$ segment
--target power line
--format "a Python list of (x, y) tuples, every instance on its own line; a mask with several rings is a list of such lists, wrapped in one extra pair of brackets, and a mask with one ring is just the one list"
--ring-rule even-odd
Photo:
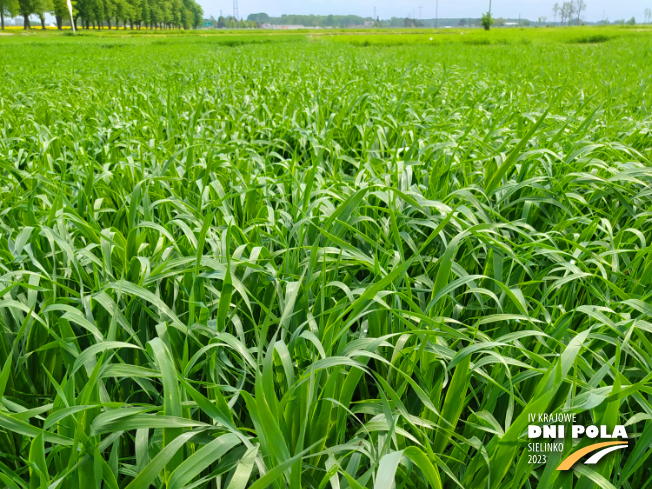
[(438, 0), (436, 0), (436, 9), (435, 24), (435, 28), (438, 28)]

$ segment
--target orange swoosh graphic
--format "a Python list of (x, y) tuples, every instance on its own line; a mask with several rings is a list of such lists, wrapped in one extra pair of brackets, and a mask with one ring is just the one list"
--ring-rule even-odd
[(585, 455), (589, 453), (604, 447), (616, 445), (628, 445), (628, 442), (602, 442), (585, 447), (577, 451), (570, 455), (558, 466), (556, 470), (567, 470), (571, 468), (573, 464)]

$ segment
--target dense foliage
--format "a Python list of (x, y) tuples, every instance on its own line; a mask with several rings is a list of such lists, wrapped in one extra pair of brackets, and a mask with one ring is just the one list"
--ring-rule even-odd
[[(203, 22), (203, 8), (194, 0), (72, 0), (75, 25), (87, 28), (111, 29), (120, 27), (120, 22), (124, 27), (137, 28), (161, 29), (166, 28), (188, 29), (200, 26)], [(24, 18), (24, 26), (27, 30), (30, 26), (29, 16), (34, 13), (41, 18), (41, 25), (45, 30), (45, 13), (50, 13), (54, 15), (59, 29), (65, 24), (70, 25), (70, 14), (65, 0), (0, 0), (6, 2), (13, 1), (17, 3), (17, 10)]]
[(5, 30), (5, 17), (15, 16), (18, 12), (18, 0), (0, 0), (0, 29)]
[[(509, 42), (362, 47), (303, 36), (21, 37), (0, 37), (0, 482), (11, 488), (245, 488), (417, 488), (641, 488), (649, 486), (652, 431), (652, 93), (650, 88), (652, 41), (647, 33), (590, 43), (561, 43), (551, 39), (510, 38)], [(564, 473), (554, 468), (573, 448), (571, 441), (545, 465), (528, 464), (525, 431), (528, 413), (571, 412), (587, 423), (626, 424), (632, 448)]]
[(487, 12), (482, 15), (480, 22), (484, 30), (488, 31), (494, 23), (494, 20), (490, 12)]

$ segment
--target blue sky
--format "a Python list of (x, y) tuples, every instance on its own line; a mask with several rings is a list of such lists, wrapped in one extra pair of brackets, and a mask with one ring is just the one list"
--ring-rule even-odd
[[(413, 16), (419, 17), (419, 6), (422, 6), (421, 13), (422, 18), (435, 18), (435, 0), (254, 0), (239, 0), (239, 12), (241, 17), (258, 12), (265, 12), (274, 16), (284, 14), (354, 14), (362, 16), (373, 16), (374, 7), (381, 18)], [(598, 21), (607, 18), (613, 20), (635, 16), (638, 22), (644, 21), (644, 8), (652, 8), (652, 0), (584, 0), (587, 5), (586, 13), (581, 16), (588, 21)], [(556, 1), (562, 4), (563, 0), (493, 0), (492, 11), (495, 16), (517, 18), (520, 13), (523, 18), (535, 19), (542, 15), (553, 21), (552, 7)], [(439, 0), (439, 18), (479, 17), (480, 13), (488, 9), (489, 0)], [(225, 16), (233, 13), (233, 0), (198, 0), (208, 15), (218, 16), (221, 8)]]

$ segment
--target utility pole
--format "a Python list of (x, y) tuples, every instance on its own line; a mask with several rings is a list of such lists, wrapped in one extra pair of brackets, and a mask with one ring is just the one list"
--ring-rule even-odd
[(238, 0), (233, 0), (233, 15), (235, 20), (237, 21), (239, 16), (238, 7)]
[(491, 15), (492, 0), (490, 0), (489, 3), (489, 15)]
[(421, 5), (417, 8), (419, 8), (419, 21), (421, 21), (422, 6)]
[(436, 0), (436, 9), (435, 24), (435, 28), (438, 28), (438, 0)]

